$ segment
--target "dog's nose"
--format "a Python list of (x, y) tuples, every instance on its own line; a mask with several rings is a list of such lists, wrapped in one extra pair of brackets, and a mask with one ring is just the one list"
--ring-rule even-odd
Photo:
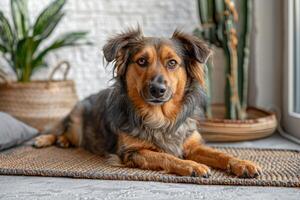
[(167, 88), (166, 87), (165, 82), (164, 84), (164, 79), (162, 75), (157, 75), (159, 76), (155, 76), (151, 81), (149, 87), (150, 93), (153, 97), (158, 98), (162, 97), (165, 93)]

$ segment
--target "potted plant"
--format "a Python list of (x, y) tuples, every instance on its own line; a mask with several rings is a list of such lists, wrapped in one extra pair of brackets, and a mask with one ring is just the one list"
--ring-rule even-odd
[[(28, 13), (27, 0), (10, 0), (11, 5), (12, 25), (0, 9), (0, 55), (8, 64), (16, 76), (16, 82), (9, 81), (4, 71), (0, 69), (0, 82), (2, 80), (0, 87), (0, 111), (7, 112), (20, 119), (40, 129), (41, 129), (48, 123), (62, 117), (68, 113), (77, 100), (73, 81), (66, 81), (66, 76), (70, 66), (67, 62), (60, 62), (47, 81), (31, 81), (32, 74), (43, 67), (48, 67), (45, 61), (45, 57), (51, 52), (60, 48), (65, 47), (86, 44), (88, 42), (82, 41), (86, 36), (88, 32), (70, 32), (61, 35), (46, 47), (44, 43), (53, 32), (65, 14), (63, 8), (66, 2), (65, 0), (55, 0), (41, 12), (33, 24), (30, 24)], [(64, 63), (67, 67), (63, 81), (52, 81), (53, 75)]]
[(210, 141), (236, 141), (254, 139), (268, 136), (275, 131), (277, 124), (276, 118), (274, 114), (265, 110), (248, 106), (248, 73), (250, 49), (250, 36), (252, 25), (252, 0), (245, 0), (239, 1), (240, 8), (240, 12), (237, 11), (233, 0), (198, 0), (199, 13), (202, 26), (194, 31), (195, 35), (208, 42), (210, 46), (222, 49), (225, 57), (225, 76), (226, 80), (225, 87), (225, 100), (224, 104), (211, 104), (212, 62), (210, 59), (206, 64), (207, 74), (207, 86), (208, 102), (206, 108), (206, 119), (200, 122), (200, 127), (205, 138)]

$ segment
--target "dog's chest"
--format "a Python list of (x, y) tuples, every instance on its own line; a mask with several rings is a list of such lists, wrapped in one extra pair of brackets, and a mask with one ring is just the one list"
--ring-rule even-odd
[(152, 143), (160, 149), (161, 149), (165, 152), (173, 155), (177, 157), (182, 157), (183, 155), (183, 145), (185, 140), (196, 130), (197, 130), (196, 121), (190, 118), (188, 118), (176, 131), (172, 132), (162, 129), (155, 129), (145, 128), (142, 130), (135, 129), (135, 135), (141, 139), (146, 140), (151, 143)]

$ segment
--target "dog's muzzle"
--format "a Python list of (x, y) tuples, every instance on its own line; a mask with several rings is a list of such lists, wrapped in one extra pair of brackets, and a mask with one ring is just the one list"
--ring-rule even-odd
[(145, 91), (143, 96), (146, 102), (152, 105), (161, 105), (170, 100), (172, 95), (171, 89), (169, 89), (162, 75), (155, 75), (157, 76), (153, 77), (147, 86), (144, 91)]

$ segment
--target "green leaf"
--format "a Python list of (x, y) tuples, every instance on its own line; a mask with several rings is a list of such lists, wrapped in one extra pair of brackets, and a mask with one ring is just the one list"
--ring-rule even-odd
[(45, 29), (38, 39), (44, 39), (51, 35), (51, 34), (54, 30), (58, 23), (60, 22), (64, 15), (64, 13), (59, 13), (53, 17), (50, 23), (46, 28), (45, 26)]
[(50, 52), (57, 49), (68, 46), (75, 46), (77, 45), (92, 44), (88, 42), (81, 43), (77, 43), (77, 41), (82, 39), (86, 36), (88, 32), (71, 32), (63, 35), (58, 38), (50, 45), (38, 54), (39, 55), (34, 56), (33, 64), (33, 68), (39, 68), (43, 61), (46, 55)]
[(0, 44), (0, 52), (5, 53), (7, 52), (7, 49), (4, 45)]
[(76, 45), (75, 41), (76, 42), (81, 39), (85, 38), (88, 32), (83, 31), (81, 32), (72, 32), (64, 34), (61, 36), (53, 43), (53, 47), (55, 48), (59, 48), (63, 46), (71, 46)]
[(2, 11), (0, 11), (0, 35), (1, 41), (2, 41), (4, 46), (10, 51), (12, 50), (14, 41), (14, 35), (12, 31), (12, 29), (7, 19), (4, 15)]
[[(64, 0), (57, 0), (52, 3), (40, 14), (35, 23), (33, 27), (33, 35), (37, 37), (37, 36), (41, 38), (46, 38), (49, 34), (49, 30), (48, 28), (50, 25), (54, 30), (55, 26), (53, 27), (53, 21), (55, 21), (55, 19), (59, 21), (57, 18), (57, 15), (59, 15), (61, 10), (64, 5), (66, 1)], [(57, 21), (56, 25), (58, 23)]]
[(40, 42), (41, 41), (34, 40), (34, 38), (32, 37), (26, 37), (18, 42), (17, 45), (16, 51), (13, 57), (14, 58), (14, 62), (16, 69), (20, 72), (18, 75), (18, 79), (21, 81), (25, 82), (30, 80), (30, 76), (32, 75), (33, 66), (32, 65), (33, 56)]
[(15, 29), (17, 33), (18, 38), (21, 39), (27, 36), (29, 29), (29, 18), (28, 13), (27, 0), (11, 0), (11, 6), (12, 16), (14, 24)]
[(41, 43), (52, 34), (55, 29), (64, 16), (64, 13), (62, 9), (65, 4), (66, 0), (53, 0), (49, 6), (43, 10), (36, 20), (33, 26), (30, 26), (27, 7), (27, 0), (11, 0), (11, 6), (13, 23), (12, 26), (2, 12), (0, 10), (0, 53), (4, 55), (4, 58), (15, 72), (18, 80), (22, 82), (28, 82), (33, 72), (46, 65), (45, 60), (45, 56), (50, 52), (63, 47), (85, 44), (90, 44), (80, 40), (86, 37), (87, 32), (74, 32), (65, 34), (60, 36), (52, 43), (48, 46), (39, 49)]

